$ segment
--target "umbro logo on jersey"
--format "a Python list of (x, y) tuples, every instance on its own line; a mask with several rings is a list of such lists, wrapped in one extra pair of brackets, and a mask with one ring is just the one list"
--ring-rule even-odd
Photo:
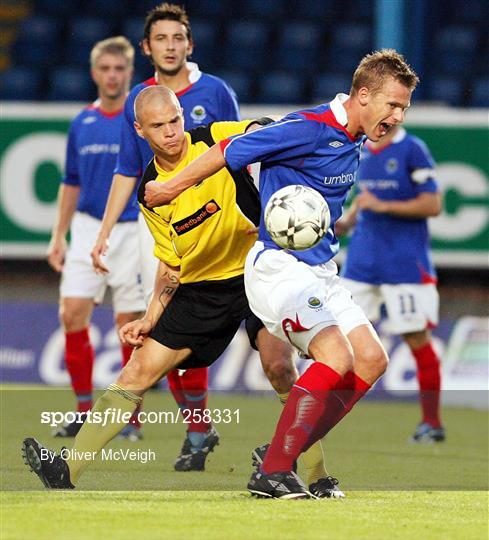
[(344, 145), (345, 144), (339, 141), (333, 141), (329, 143), (329, 147), (330, 146), (334, 148), (338, 148)]
[(90, 116), (83, 119), (82, 123), (85, 124), (90, 124), (94, 122), (96, 122), (97, 118), (94, 116)]
[(205, 221), (221, 210), (221, 209), (215, 200), (210, 200), (198, 210), (191, 215), (179, 221), (172, 224), (172, 226), (177, 234), (180, 236), (202, 224)]

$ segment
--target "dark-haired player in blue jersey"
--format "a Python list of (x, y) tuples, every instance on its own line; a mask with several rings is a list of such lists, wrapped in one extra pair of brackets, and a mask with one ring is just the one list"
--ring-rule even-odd
[(349, 211), (339, 224), (343, 233), (355, 225), (342, 273), (342, 281), (372, 322), (379, 320), (381, 304), (386, 306), (388, 331), (400, 335), (409, 347), (416, 361), (422, 412), (422, 419), (411, 439), (416, 442), (439, 442), (445, 440), (445, 432), (441, 424), (439, 406), (441, 382), (439, 358), (431, 342), (430, 328), (437, 326), (439, 298), (436, 286), (436, 274), (431, 259), (427, 218), (438, 215), (441, 210), (441, 199), (435, 178), (434, 162), (425, 144), (401, 128), (394, 128), (379, 142), (366, 142), (358, 173), (358, 186), (360, 190)]
[[(92, 260), (97, 271), (107, 273), (108, 267), (100, 257), (107, 251), (107, 239), (109, 234), (132, 194), (153, 154), (147, 141), (138, 136), (134, 128), (134, 103), (137, 96), (143, 89), (153, 85), (164, 85), (175, 92), (183, 109), (186, 130), (217, 121), (240, 119), (235, 93), (223, 80), (200, 71), (197, 65), (187, 61), (193, 50), (193, 42), (190, 23), (185, 10), (179, 5), (164, 3), (150, 11), (145, 21), (141, 46), (143, 54), (153, 63), (156, 72), (154, 77), (133, 87), (126, 101), (122, 125), (120, 149), (111, 191), (98, 237), (92, 251)], [(175, 370), (168, 375), (168, 384), (176, 401), (181, 408), (199, 411), (207, 408), (208, 368), (198, 368), (183, 372)], [(175, 464), (176, 470), (192, 470), (202, 463), (202, 448), (214, 447), (218, 440), (217, 431), (199, 414), (192, 414), (183, 448)], [(158, 260), (153, 256), (154, 242), (141, 216), (140, 221), (140, 240), (142, 280), (147, 303), (152, 293)], [(124, 433), (134, 428), (128, 426)], [(196, 421), (201, 416), (203, 421)]]
[(373, 328), (360, 308), (354, 303), (348, 290), (339, 284), (336, 266), (332, 259), (338, 250), (338, 242), (334, 234), (334, 223), (341, 215), (342, 207), (356, 176), (364, 135), (374, 141), (380, 140), (394, 126), (402, 122), (418, 79), (401, 55), (392, 50), (383, 50), (364, 57), (354, 73), (350, 95), (340, 94), (329, 104), (290, 114), (280, 121), (248, 134), (236, 136), (214, 147), (190, 164), (172, 180), (164, 184), (149, 182), (146, 186), (145, 202), (149, 207), (161, 206), (224, 166), (235, 169), (257, 161), (261, 161), (260, 194), (263, 209), (273, 192), (287, 185), (296, 184), (307, 185), (322, 193), (329, 205), (331, 216), (331, 229), (318, 245), (306, 251), (281, 250), (270, 238), (264, 226), (262, 215), (258, 241), (248, 255), (245, 268), (245, 285), (250, 307), (271, 333), (285, 341), (290, 341), (299, 351), (315, 360), (293, 386), (260, 469), (253, 474), (248, 485), (249, 492), (264, 497), (301, 498), (310, 496), (306, 487), (294, 471), (298, 456), (335, 426), (387, 368), (387, 356)]
[[(90, 340), (88, 327), (95, 302), (102, 297), (107, 286), (112, 288), (116, 326), (120, 327), (138, 317), (145, 308), (138, 261), (131, 256), (138, 247), (137, 212), (133, 205), (135, 198), (134, 194), (122, 212), (110, 236), (112, 246), (108, 261), (116, 270), (108, 276), (96, 275), (91, 264), (90, 250), (98, 232), (109, 192), (119, 146), (119, 138), (123, 115), (123, 107), (133, 70), (134, 49), (125, 37), (115, 37), (96, 43), (91, 52), (91, 73), (98, 90), (98, 100), (83, 110), (71, 123), (68, 138), (65, 173), (58, 195), (58, 211), (48, 251), (48, 263), (62, 275), (60, 290), (60, 318), (65, 334), (65, 362), (78, 403), (78, 411), (83, 414), (92, 407), (92, 376), (94, 353)], [(79, 421), (58, 428), (55, 434), (62, 437), (75, 436), (81, 425)], [(133, 348), (123, 344), (122, 357), (128, 359)], [(66, 239), (69, 228), (72, 234), (68, 251)]]

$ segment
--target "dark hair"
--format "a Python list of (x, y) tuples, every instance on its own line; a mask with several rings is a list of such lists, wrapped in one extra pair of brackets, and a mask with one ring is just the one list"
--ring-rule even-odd
[(165, 2), (157, 6), (149, 12), (145, 20), (143, 35), (143, 40), (149, 40), (152, 25), (159, 20), (170, 20), (179, 22), (186, 28), (188, 41), (192, 42), (192, 37), (191, 28), (188, 16), (185, 10), (182, 6)]
[(354, 73), (352, 83), (351, 94), (354, 95), (363, 87), (367, 87), (370, 91), (375, 92), (379, 90), (387, 78), (391, 77), (413, 91), (419, 81), (415, 72), (406, 62), (403, 56), (393, 49), (383, 49), (366, 55), (361, 61)]

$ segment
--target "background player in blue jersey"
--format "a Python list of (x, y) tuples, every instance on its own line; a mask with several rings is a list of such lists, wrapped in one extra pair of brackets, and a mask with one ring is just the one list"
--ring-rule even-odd
[[(92, 251), (93, 266), (100, 272), (115, 271), (101, 259), (106, 250), (108, 235), (134, 192), (148, 163), (154, 156), (146, 140), (138, 136), (134, 128), (134, 101), (141, 90), (153, 85), (164, 85), (175, 92), (183, 109), (186, 130), (214, 121), (239, 120), (238, 104), (233, 90), (221, 79), (200, 71), (197, 65), (188, 61), (193, 49), (193, 42), (190, 23), (184, 10), (181, 6), (164, 3), (149, 12), (144, 25), (142, 51), (155, 66), (155, 76), (132, 89), (125, 103), (121, 134), (120, 149), (110, 194), (99, 234)], [(168, 384), (176, 401), (181, 408), (195, 410), (207, 408), (208, 368), (200, 368), (186, 371), (176, 371), (168, 374)], [(210, 438), (215, 438), (217, 434), (208, 421), (197, 422), (198, 415), (191, 414), (192, 423), (188, 425), (188, 432), (180, 455), (175, 464), (176, 470), (192, 470), (194, 461), (200, 463), (200, 452)], [(158, 260), (153, 256), (154, 241), (140, 216), (140, 239), (142, 280), (147, 303), (152, 294)]]
[(441, 380), (439, 359), (432, 345), (430, 331), (438, 322), (439, 297), (436, 288), (436, 274), (431, 259), (427, 218), (438, 215), (441, 210), (441, 199), (435, 179), (434, 162), (424, 143), (401, 128), (392, 129), (380, 142), (366, 142), (358, 173), (358, 184), (360, 191), (348, 213), (339, 224), (344, 232), (355, 226), (345, 263), (342, 269), (343, 283), (352, 293), (355, 300), (362, 308), (372, 322), (379, 320), (381, 304), (385, 304), (387, 315), (387, 329), (393, 333), (400, 334), (410, 349), (416, 361), (422, 412), (422, 419), (413, 436), (414, 441), (439, 442), (446, 438), (441, 424), (439, 408)]
[(309, 496), (306, 487), (293, 471), (298, 456), (313, 443), (321, 438), (344, 417), (384, 371), (387, 364), (387, 356), (372, 326), (347, 289), (340, 285), (333, 257), (338, 250), (338, 242), (334, 233), (334, 223), (341, 215), (342, 207), (357, 172), (363, 135), (374, 141), (380, 140), (394, 126), (402, 122), (418, 79), (401, 55), (392, 50), (383, 50), (364, 57), (354, 73), (350, 95), (340, 94), (329, 104), (290, 114), (280, 121), (253, 132), (228, 139), (195, 160), (172, 180), (164, 184), (146, 183), (145, 203), (150, 207), (159, 206), (172, 200), (184, 190), (206, 178), (225, 165), (233, 170), (253, 162), (261, 161), (260, 194), (263, 209), (273, 192), (289, 184), (307, 185), (322, 193), (330, 207), (331, 229), (317, 246), (302, 252), (280, 249), (271, 240), (261, 219), (259, 239), (248, 255), (245, 270), (245, 284), (250, 306), (272, 334), (291, 343), (303, 353), (316, 360), (294, 384), (260, 469), (253, 474), (247, 488), (252, 492), (263, 497), (295, 498)]
[[(133, 197), (123, 210), (110, 236), (111, 250), (107, 261), (115, 270), (106, 276), (96, 274), (91, 264), (90, 251), (99, 229), (110, 187), (119, 146), (119, 137), (123, 114), (123, 107), (133, 69), (134, 49), (124, 37), (115, 37), (97, 43), (91, 51), (91, 73), (98, 90), (98, 100), (79, 114), (71, 124), (68, 137), (65, 173), (58, 195), (58, 211), (48, 251), (48, 263), (62, 275), (60, 290), (60, 318), (66, 337), (65, 361), (78, 402), (78, 411), (85, 412), (92, 407), (92, 374), (94, 351), (89, 338), (88, 327), (95, 301), (102, 299), (107, 285), (112, 289), (115, 321), (119, 328), (138, 317), (145, 308), (138, 261), (132, 255), (138, 248), (137, 212)], [(75, 422), (59, 428), (57, 436), (74, 436), (81, 424)], [(126, 345), (122, 347), (123, 358), (129, 359), (132, 349)], [(67, 252), (66, 236), (69, 228), (71, 233), (71, 242)]]

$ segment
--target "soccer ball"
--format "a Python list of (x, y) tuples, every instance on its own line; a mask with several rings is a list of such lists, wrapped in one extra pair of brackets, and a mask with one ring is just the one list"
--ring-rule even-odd
[(330, 214), (328, 205), (321, 194), (314, 189), (301, 185), (288, 185), (274, 193), (269, 200), (264, 211), (265, 226), (271, 238), (279, 247), (292, 250), (305, 250), (316, 246), (325, 235), (330, 225)]

